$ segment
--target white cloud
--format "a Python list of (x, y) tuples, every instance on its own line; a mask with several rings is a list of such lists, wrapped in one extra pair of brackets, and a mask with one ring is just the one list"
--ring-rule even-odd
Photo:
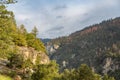
[[(33, 27), (35, 24), (39, 30), (39, 36), (42, 37), (49, 37), (51, 38), (60, 36), (67, 35), (74, 31), (79, 30), (87, 26), (88, 25), (92, 24), (97, 23), (105, 19), (108, 19), (114, 17), (120, 16), (120, 8), (119, 10), (120, 4), (120, 0), (90, 0), (92, 1), (88, 0), (84, 1), (85, 0), (76, 0), (72, 1), (68, 0), (63, 1), (63, 0), (61, 2), (58, 0), (56, 0), (56, 4), (55, 2), (49, 2), (49, 0), (43, 1), (43, 0), (32, 3), (34, 1), (25, 0), (27, 1), (22, 1), (19, 3), (11, 7), (9, 7), (9, 9), (14, 11), (15, 15), (16, 15), (17, 23), (22, 24), (22, 23), (26, 25), (27, 29), (30, 31)], [(57, 29), (62, 26), (63, 27), (65, 27), (55, 31), (55, 29)], [(43, 6), (42, 4), (43, 2)]]

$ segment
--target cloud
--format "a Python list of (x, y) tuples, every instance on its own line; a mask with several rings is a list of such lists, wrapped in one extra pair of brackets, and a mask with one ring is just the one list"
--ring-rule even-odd
[[(49, 38), (53, 38), (56, 33), (57, 37), (61, 36), (61, 35), (64, 36), (65, 33), (64, 31), (64, 27), (62, 26), (52, 28), (46, 31), (47, 32), (47, 34), (44, 33), (42, 33), (42, 37), (48, 37), (49, 36)], [(49, 34), (49, 35), (48, 35)]]
[(60, 27), (55, 27), (48, 30), (49, 32), (54, 31), (59, 31), (64, 29), (64, 27), (62, 26), (58, 26)]
[(30, 30), (36, 25), (39, 31), (39, 35), (37, 36), (44, 38), (53, 38), (61, 36), (68, 35), (73, 32), (80, 30), (89, 25), (101, 22), (103, 20), (112, 18), (120, 16), (120, 8), (119, 10), (120, 4), (120, 0), (83, 0), (34, 0), (36, 1), (28, 0), (21, 0), (20, 2), (14, 5), (12, 5), (8, 6), (8, 9), (13, 10), (15, 14), (16, 19), (18, 24), (25, 24), (26, 27), (28, 31), (32, 31)]
[(56, 19), (60, 19), (64, 17), (62, 16), (56, 16)]
[(120, 1), (118, 0), (102, 0), (101, 2), (97, 2), (97, 3), (93, 5), (93, 7), (90, 11), (84, 18), (81, 22), (81, 23), (85, 24), (82, 26), (85, 26), (97, 23), (101, 22), (102, 20), (106, 20), (112, 18), (119, 17), (120, 15), (120, 8), (119, 10), (120, 4), (119, 3)]
[(52, 10), (57, 10), (66, 9), (67, 7), (65, 4), (64, 5), (54, 6), (56, 7)]

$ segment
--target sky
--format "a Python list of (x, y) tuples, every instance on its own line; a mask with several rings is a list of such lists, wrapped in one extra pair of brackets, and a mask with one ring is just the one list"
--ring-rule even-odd
[(10, 10), (14, 12), (16, 21), (18, 26), (22, 24), (24, 24), (26, 28), (28, 31), (29, 32), (34, 28), (32, 27), (36, 26), (39, 32), (38, 37), (43, 38), (56, 38), (62, 36), (67, 36), (72, 33), (76, 31), (80, 30), (88, 26), (93, 24), (100, 23), (101, 21), (117, 17), (120, 17), (120, 0), (18, 0), (18, 3), (15, 4), (11, 4), (7, 5), (8, 10)]

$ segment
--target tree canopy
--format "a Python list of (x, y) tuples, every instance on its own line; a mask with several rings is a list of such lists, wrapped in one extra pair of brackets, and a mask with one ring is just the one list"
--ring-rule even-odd
[(16, 3), (18, 1), (16, 0), (0, 0), (0, 4), (9, 4)]

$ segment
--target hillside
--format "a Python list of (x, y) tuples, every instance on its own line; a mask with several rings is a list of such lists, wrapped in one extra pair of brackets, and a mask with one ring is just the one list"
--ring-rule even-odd
[[(2, 77), (2, 75), (8, 76), (13, 78), (17, 76), (22, 77), (23, 80), (28, 78), (31, 76), (27, 76), (32, 73), (27, 73), (28, 71), (33, 70), (33, 69), (35, 65), (44, 64), (49, 64), (50, 62), (49, 57), (47, 56), (45, 47), (41, 40), (38, 40), (40, 39), (36, 37), (36, 28), (34, 28), (29, 34), (27, 31), (24, 25), (17, 26), (16, 23), (15, 18), (14, 20), (14, 15), (12, 11), (8, 11), (4, 5), (0, 5), (0, 80)], [(7, 78), (5, 79), (7, 80)], [(25, 77), (26, 76), (28, 77)]]
[[(88, 65), (92, 67), (92, 69), (99, 73), (104, 74), (108, 73), (109, 74), (115, 76), (117, 76), (116, 78), (118, 80), (120, 79), (118, 76), (119, 75), (118, 73), (120, 73), (120, 58), (119, 60), (120, 54), (120, 17), (117, 18), (113, 19), (112, 19), (105, 21), (101, 22), (101, 23), (90, 26), (80, 31), (75, 32), (68, 36), (55, 39), (54, 39), (47, 43), (46, 47), (48, 51), (49, 55), (52, 60), (56, 60), (57, 62), (60, 66), (61, 72), (63, 69), (70, 68), (68, 69), (74, 68), (78, 68), (79, 66), (79, 65), (83, 64), (83, 63)], [(115, 71), (118, 72), (115, 75)]]

